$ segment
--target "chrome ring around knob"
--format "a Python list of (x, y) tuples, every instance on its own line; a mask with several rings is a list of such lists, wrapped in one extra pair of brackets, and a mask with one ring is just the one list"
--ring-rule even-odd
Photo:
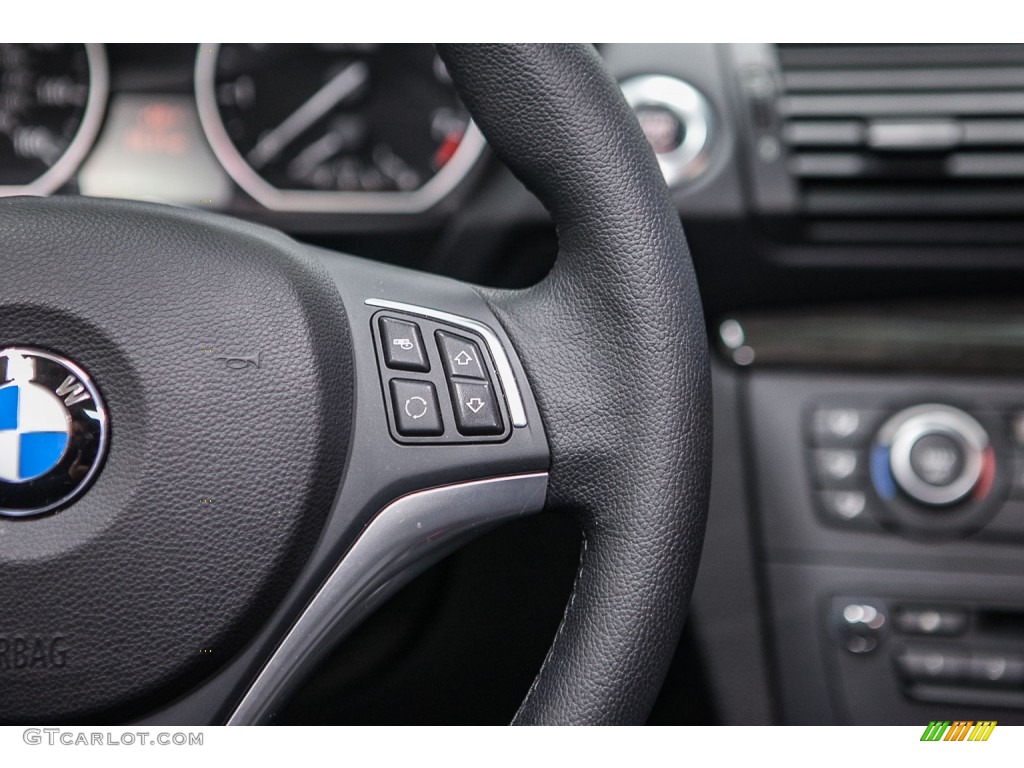
[(636, 110), (646, 107), (665, 109), (678, 120), (684, 132), (681, 143), (673, 150), (656, 154), (659, 165), (667, 183), (670, 187), (699, 176), (707, 167), (712, 125), (712, 109), (705, 97), (690, 84), (676, 78), (663, 75), (640, 75), (625, 80), (620, 85), (627, 102)]
[[(985, 450), (989, 444), (988, 433), (971, 415), (953, 407), (935, 404), (929, 404), (910, 408), (898, 414), (885, 425), (878, 436), (881, 442), (891, 442), (890, 467), (897, 484), (912, 498), (921, 503), (938, 506), (952, 504), (962, 499), (975, 487), (981, 475)], [(954, 481), (941, 485), (934, 485), (922, 478), (914, 468), (911, 454), (916, 443), (924, 437), (933, 434), (943, 435), (958, 443), (963, 450), (963, 466)]]

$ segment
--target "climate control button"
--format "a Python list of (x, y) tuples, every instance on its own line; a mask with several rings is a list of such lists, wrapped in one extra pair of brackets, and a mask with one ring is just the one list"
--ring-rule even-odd
[(910, 449), (909, 460), (911, 468), (916, 475), (927, 483), (937, 487), (947, 487), (956, 481), (963, 473), (966, 461), (966, 452), (962, 442), (947, 434), (932, 432), (919, 437)]

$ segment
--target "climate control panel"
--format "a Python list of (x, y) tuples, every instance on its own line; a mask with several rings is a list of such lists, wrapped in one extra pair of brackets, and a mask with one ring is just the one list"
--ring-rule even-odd
[[(1014, 485), (1013, 413), (979, 409), (974, 411), (937, 401), (891, 407), (831, 402), (816, 404), (809, 412), (806, 434), (811, 484), (820, 516), (831, 526), (883, 530), (916, 537), (959, 537), (979, 531), (994, 516)], [(1024, 537), (1024, 520), (1020, 532)]]

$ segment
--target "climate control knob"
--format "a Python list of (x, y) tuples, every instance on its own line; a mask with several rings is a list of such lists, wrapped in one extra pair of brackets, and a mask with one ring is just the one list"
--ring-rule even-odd
[(872, 475), (877, 489), (883, 497), (895, 492), (894, 484), (916, 503), (929, 506), (953, 505), (969, 496), (979, 500), (987, 494), (991, 485), (994, 468), (994, 457), (987, 432), (971, 415), (954, 407), (937, 404), (926, 404), (903, 410), (888, 420), (879, 432), (872, 461)]

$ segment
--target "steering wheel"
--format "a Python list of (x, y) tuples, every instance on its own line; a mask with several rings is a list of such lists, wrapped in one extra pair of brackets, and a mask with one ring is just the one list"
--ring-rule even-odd
[(306, 246), (267, 228), (204, 212), (123, 201), (15, 198), (0, 202), (0, 607), (0, 721), (266, 724), (321, 655), (398, 586), (481, 530), (545, 507), (576, 515), (585, 536), (573, 593), (548, 656), (514, 720), (523, 724), (642, 723), (659, 690), (683, 622), (702, 543), (710, 470), (710, 393), (705, 330), (697, 287), (678, 216), (639, 126), (595, 51), (588, 46), (438, 46), (462, 97), (493, 149), (548, 208), (557, 224), (560, 252), (550, 276), (528, 291), (492, 290)]

